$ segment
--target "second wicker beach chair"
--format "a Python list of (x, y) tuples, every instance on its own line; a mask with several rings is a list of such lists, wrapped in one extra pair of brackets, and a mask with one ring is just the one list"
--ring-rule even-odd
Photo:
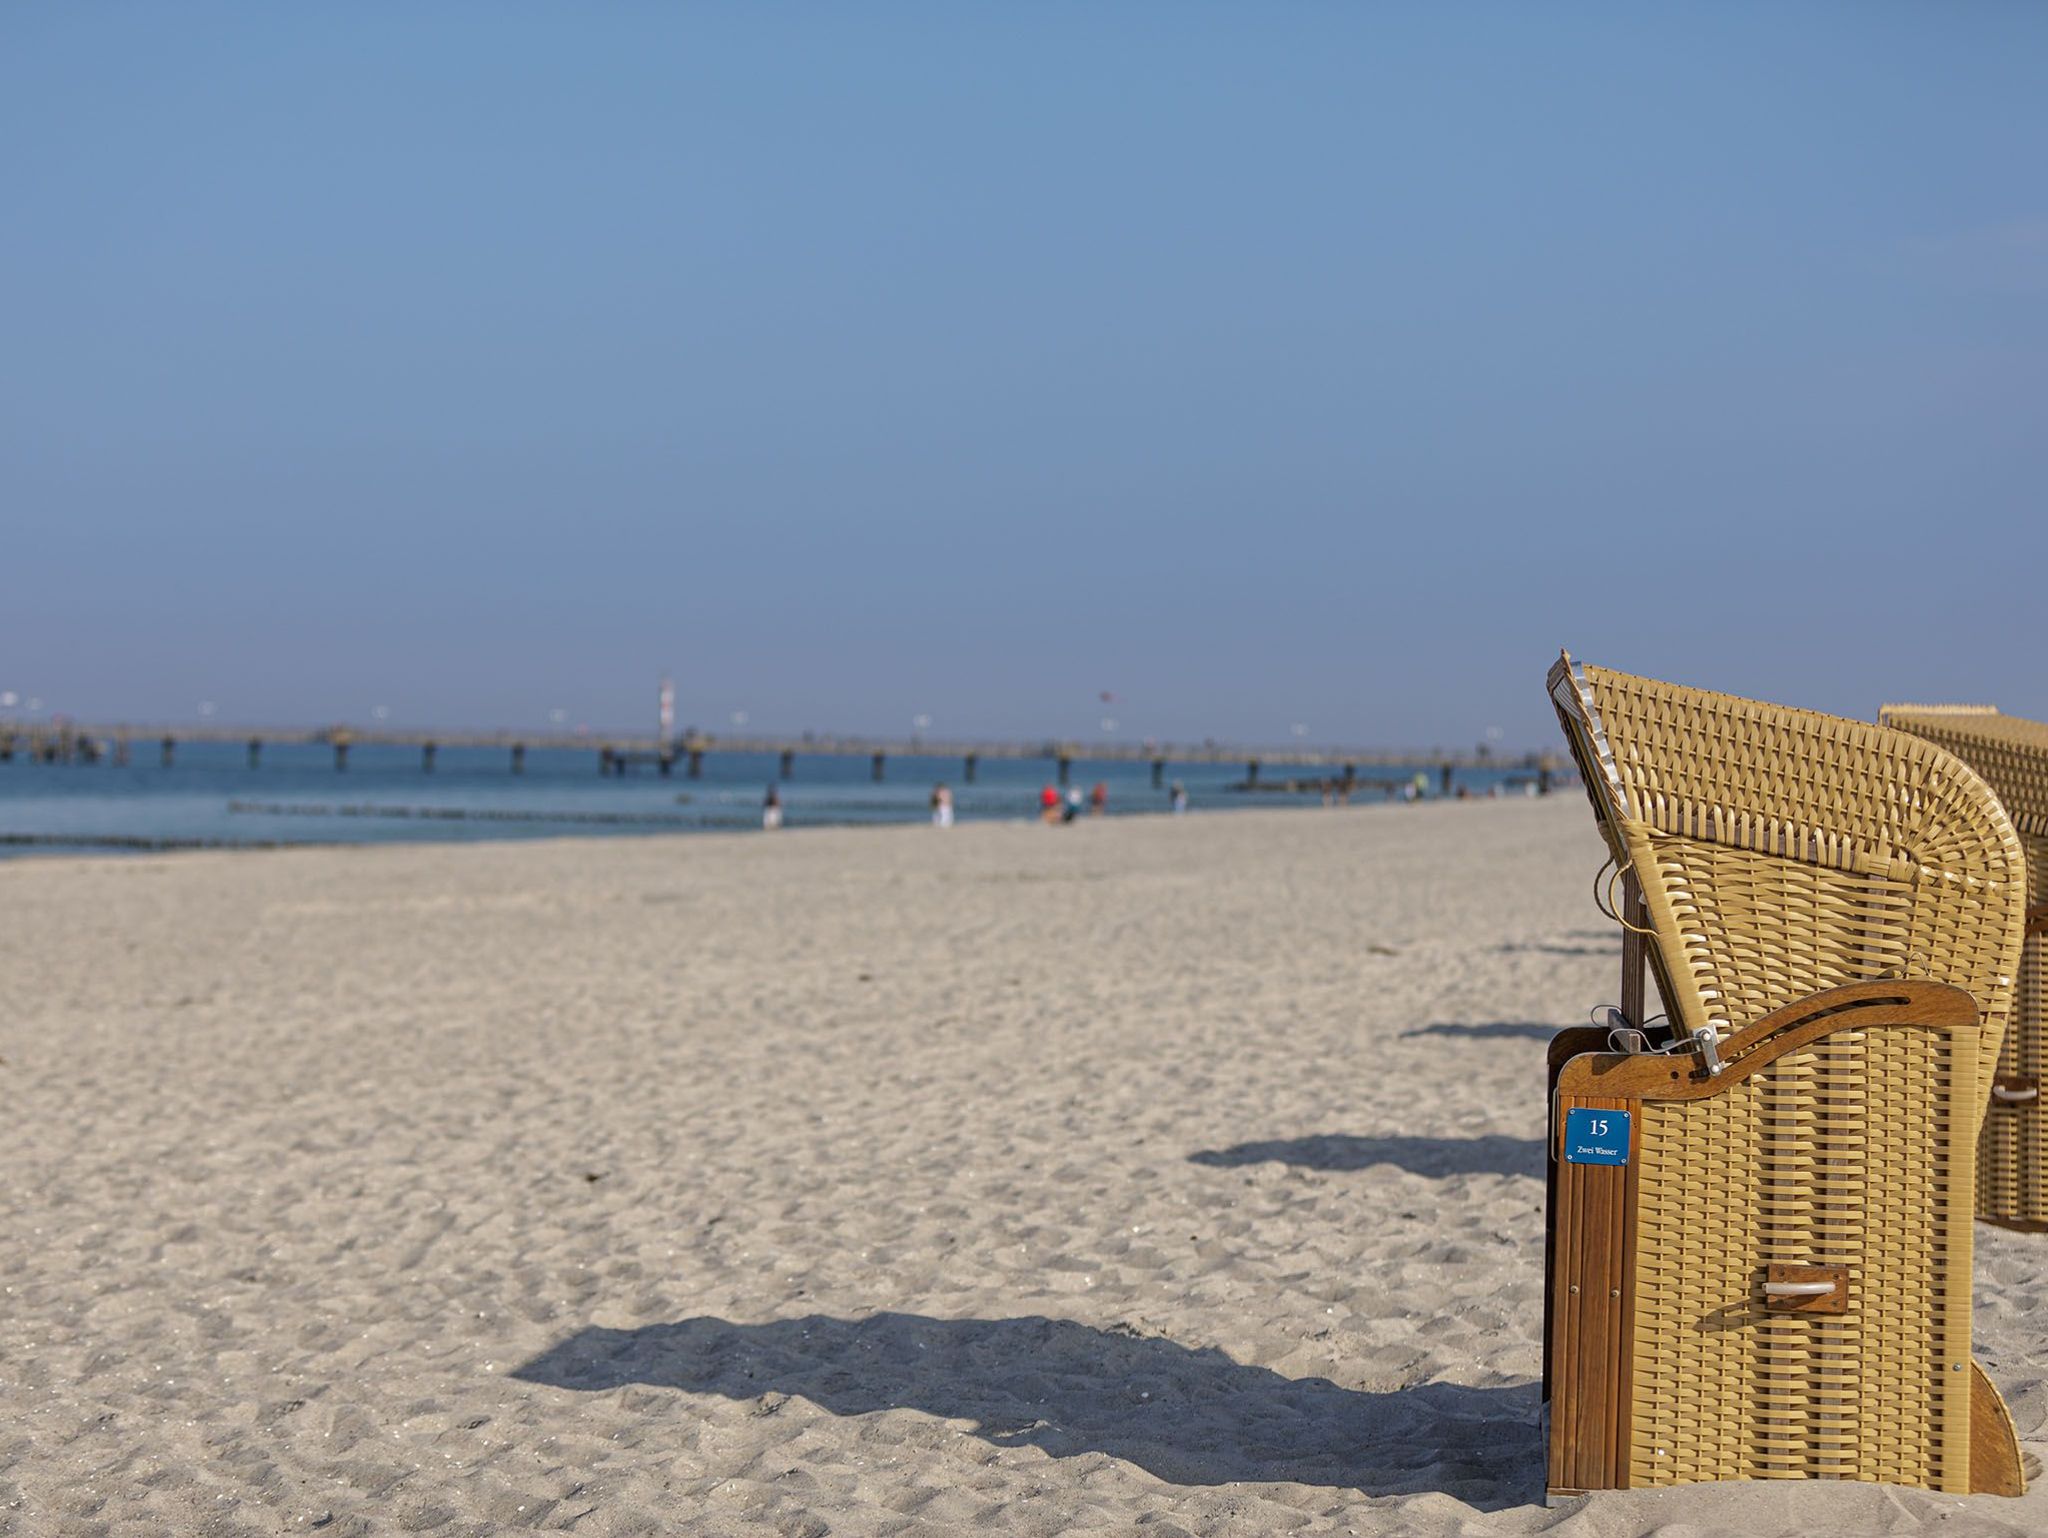
[[(1551, 1144), (1545, 1383), (1549, 1420), (1548, 1488), (1555, 1494), (1728, 1479), (1835, 1478), (2016, 1495), (2023, 1487), (2018, 1448), (2003, 1401), (1971, 1359), (1972, 1171), (2020, 954), (2025, 874), (2018, 840), (1998, 803), (1970, 769), (1930, 742), (1896, 731), (1578, 665), (1563, 657), (1549, 687), (1609, 847), (1625, 927), (1623, 1020), (1561, 1033), (1551, 1048)], [(1670, 1018), (1662, 1028), (1644, 1020), (1645, 961)]]
[(1987, 1221), (2030, 1231), (2048, 1231), (2048, 1115), (2042, 1108), (2044, 1056), (2048, 1056), (2048, 980), (2043, 971), (2044, 931), (2048, 931), (2048, 724), (2001, 714), (1991, 707), (1910, 705), (1888, 705), (1881, 712), (1881, 722), (1929, 740), (1968, 763), (1997, 795), (2020, 837), (2028, 868), (2028, 907), (2015, 1010), (1996, 1070), (1989, 1114), (1979, 1139), (1976, 1214)]

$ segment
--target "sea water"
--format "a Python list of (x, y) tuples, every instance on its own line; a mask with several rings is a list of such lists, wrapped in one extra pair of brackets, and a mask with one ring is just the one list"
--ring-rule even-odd
[[(775, 756), (707, 753), (695, 779), (680, 760), (666, 777), (650, 764), (636, 764), (623, 775), (600, 774), (596, 750), (528, 750), (523, 774), (512, 774), (506, 748), (440, 749), (429, 772), (417, 748), (355, 744), (342, 771), (326, 745), (264, 745), (257, 768), (238, 744), (180, 742), (170, 767), (160, 766), (154, 743), (137, 743), (130, 764), (0, 762), (0, 857), (101, 847), (200, 844), (231, 846), (493, 840), (572, 835), (639, 836), (760, 827), (762, 802), (771, 783), (782, 795), (785, 827), (924, 822), (935, 783), (950, 785), (959, 821), (1034, 819), (1042, 787), (1056, 782), (1057, 765), (1049, 759), (981, 759), (975, 783), (967, 783), (958, 757), (891, 756), (876, 783), (868, 756), (797, 756), (791, 779), (778, 781)], [(1168, 764), (1164, 785), (1154, 786), (1149, 763), (1075, 761), (1070, 781), (1084, 796), (1102, 783), (1109, 815), (1166, 812), (1172, 782), (1185, 786), (1192, 814), (1252, 806), (1319, 806), (1318, 795), (1232, 788), (1247, 778), (1244, 764)], [(1458, 770), (1455, 783), (1480, 796), (1499, 788), (1521, 794), (1523, 770)], [(1416, 771), (1359, 763), (1361, 779), (1411, 782)], [(1387, 800), (1382, 786), (1360, 783), (1353, 805)], [(1321, 770), (1267, 768), (1266, 780), (1319, 776)], [(1441, 783), (1432, 771), (1426, 793), (1438, 795)]]

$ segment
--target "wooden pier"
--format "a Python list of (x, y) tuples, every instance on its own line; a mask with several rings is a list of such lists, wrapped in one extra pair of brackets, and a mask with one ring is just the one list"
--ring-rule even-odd
[(1302, 746), (1264, 747), (1217, 743), (1125, 743), (1051, 739), (996, 741), (873, 738), (818, 734), (784, 737), (683, 732), (670, 739), (635, 734), (367, 728), (343, 725), (310, 728), (65, 723), (0, 724), (0, 761), (131, 764), (139, 754), (153, 753), (161, 767), (171, 768), (182, 743), (234, 744), (243, 748), (249, 768), (259, 768), (266, 746), (328, 746), (337, 772), (347, 770), (352, 748), (397, 747), (418, 751), (422, 772), (433, 773), (441, 749), (502, 751), (510, 774), (523, 774), (531, 751), (592, 754), (600, 774), (621, 776), (638, 767), (697, 778), (708, 755), (744, 755), (774, 759), (780, 779), (793, 779), (799, 758), (866, 758), (873, 781), (883, 781), (890, 759), (951, 760), (960, 763), (962, 780), (973, 784), (983, 760), (1045, 761), (1063, 786), (1077, 763), (1149, 763), (1154, 785), (1163, 785), (1170, 766), (1233, 765), (1244, 767), (1247, 787), (1258, 788), (1263, 769), (1322, 770), (1343, 781), (1364, 782), (1360, 767), (1432, 772), (1447, 792), (1458, 769), (1509, 770), (1537, 777), (1546, 788), (1561, 766), (1549, 752), (1514, 755)]

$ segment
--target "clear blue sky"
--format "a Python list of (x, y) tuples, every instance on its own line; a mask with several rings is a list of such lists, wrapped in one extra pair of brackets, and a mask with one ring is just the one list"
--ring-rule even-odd
[(492, 4), (10, 5), (0, 17), (0, 684), (87, 716), (300, 721), (365, 718), (480, 724), (643, 722), (665, 669), (695, 724), (902, 730), (921, 712), (944, 734), (1094, 734), (1107, 688), (1121, 734), (1463, 746), (1497, 725), (1511, 747), (1552, 740), (1541, 675), (1560, 644), (1604, 664), (1860, 715), (1890, 696), (1983, 698), (2048, 717), (2041, 619), (2048, 567), (2048, 5), (546, 5)]

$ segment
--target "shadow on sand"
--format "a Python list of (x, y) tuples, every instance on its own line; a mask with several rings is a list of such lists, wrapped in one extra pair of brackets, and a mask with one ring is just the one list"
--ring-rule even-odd
[(1002, 1319), (945, 1319), (889, 1312), (854, 1320), (816, 1315), (745, 1325), (707, 1316), (633, 1329), (585, 1328), (517, 1370), (516, 1378), (564, 1389), (594, 1392), (646, 1384), (747, 1401), (772, 1393), (802, 1397), (833, 1415), (856, 1416), (900, 1407), (973, 1424), (973, 1434), (999, 1446), (1034, 1446), (1057, 1458), (1101, 1452), (1181, 1485), (1290, 1481), (1383, 1495), (1439, 1491), (1484, 1510), (1538, 1500), (1543, 1492), (1536, 1384), (1475, 1388), (1433, 1383), (1391, 1392), (1366, 1392), (1235, 1362), (1214, 1348), (1192, 1348), (1123, 1328), (1101, 1329), (1041, 1315)]
[(1297, 1138), (1244, 1143), (1189, 1155), (1190, 1162), (1213, 1167), (1239, 1167), (1270, 1162), (1323, 1171), (1357, 1171), (1387, 1163), (1420, 1175), (1436, 1177), (1486, 1173), (1543, 1177), (1545, 1154), (1543, 1140), (1492, 1134), (1471, 1138), (1383, 1137), (1325, 1134)]
[(1554, 1025), (1534, 1022), (1501, 1022), (1467, 1023), (1438, 1022), (1402, 1032), (1404, 1038), (1438, 1035), (1486, 1039), (1522, 1039), (1546, 1041), (1555, 1036), (1560, 1027)]

